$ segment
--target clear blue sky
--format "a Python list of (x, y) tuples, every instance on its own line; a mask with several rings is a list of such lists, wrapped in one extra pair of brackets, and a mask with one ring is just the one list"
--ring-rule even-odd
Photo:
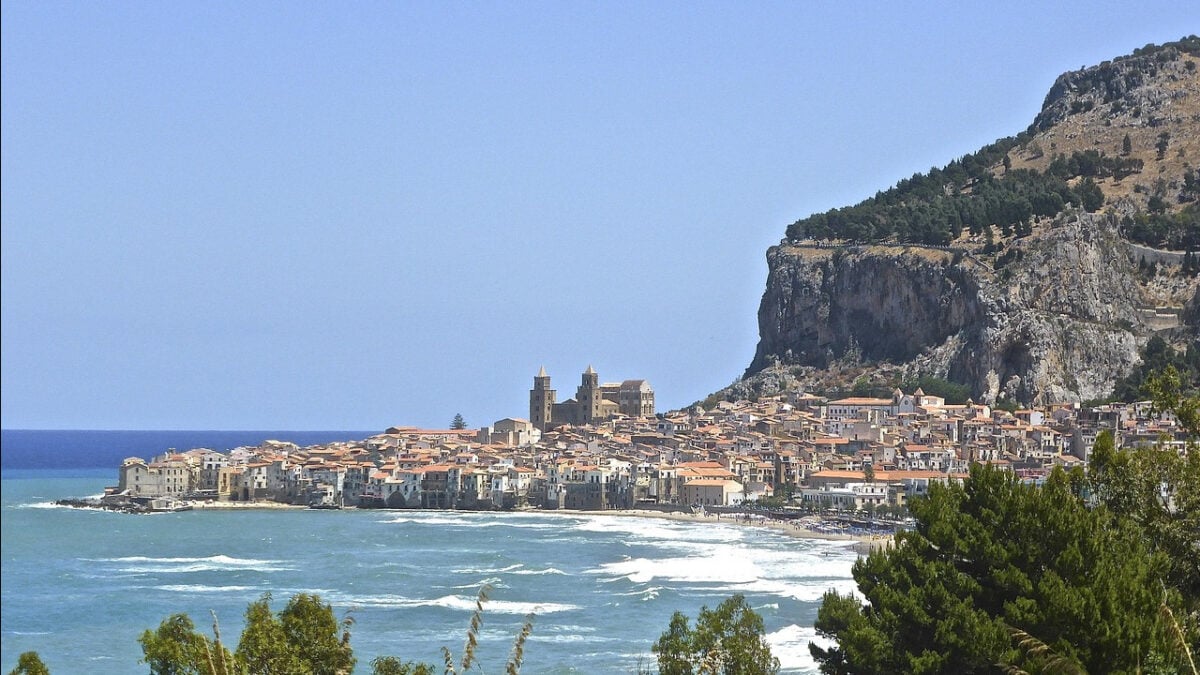
[(60, 2), (4, 0), (2, 30), (2, 286), (2, 424), (4, 428), (375, 429), (402, 423), (444, 427), (457, 411), (473, 426), (527, 413), (527, 390), (543, 364), (565, 400), (591, 363), (604, 381), (645, 377), (656, 388), (660, 410), (686, 405), (735, 380), (750, 362), (757, 339), (756, 309), (766, 276), (765, 252), (799, 216), (847, 204), (1028, 126), (1056, 75), (1200, 30), (1200, 4), (1182, 2), (1059, 3), (707, 2)]

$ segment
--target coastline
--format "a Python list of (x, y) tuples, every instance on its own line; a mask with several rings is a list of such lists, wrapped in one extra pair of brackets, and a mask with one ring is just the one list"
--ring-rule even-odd
[[(818, 531), (809, 527), (825, 522), (819, 516), (807, 516), (792, 520), (778, 520), (755, 514), (744, 514), (694, 513), (683, 511), (664, 511), (645, 509), (585, 510), (562, 509), (527, 509), (519, 512), (549, 515), (578, 516), (582, 515), (633, 518), (651, 518), (696, 524), (709, 523), (768, 529), (790, 538), (851, 542), (850, 548), (863, 555), (892, 545), (893, 534), (854, 534)], [(245, 502), (194, 500), (181, 500), (192, 510), (212, 510), (219, 511), (242, 510), (321, 510), (299, 505), (264, 500)], [(454, 510), (442, 509), (360, 509), (348, 506), (347, 510), (355, 510), (445, 512)], [(466, 513), (506, 513), (502, 511), (462, 511)], [(68, 504), (73, 507), (81, 507), (81, 504)]]
[[(879, 534), (871, 535), (822, 532), (806, 527), (823, 521), (819, 517), (811, 516), (786, 521), (745, 514), (692, 513), (680, 511), (662, 511), (646, 509), (584, 510), (560, 509), (529, 509), (519, 512), (543, 515), (579, 515), (636, 518), (653, 518), (680, 522), (728, 524), (744, 527), (764, 528), (792, 538), (853, 542), (851, 548), (862, 554), (890, 546), (893, 540), (891, 534)], [(316, 510), (303, 505), (288, 504), (263, 500), (251, 502), (229, 502), (189, 501), (195, 510), (280, 509)], [(446, 509), (360, 509), (348, 506), (347, 510), (356, 510), (444, 512), (453, 511)], [(466, 513), (506, 513), (502, 511), (462, 511)]]

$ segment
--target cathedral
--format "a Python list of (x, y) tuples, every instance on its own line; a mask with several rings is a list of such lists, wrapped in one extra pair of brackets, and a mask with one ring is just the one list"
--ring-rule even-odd
[(559, 403), (556, 399), (556, 390), (551, 388), (550, 379), (543, 366), (534, 378), (534, 385), (530, 393), (530, 422), (540, 430), (545, 431), (557, 426), (568, 425), (587, 425), (597, 423), (618, 415), (633, 417), (654, 417), (654, 391), (644, 379), (626, 380), (620, 383), (601, 383), (595, 370), (589, 365), (582, 377), (574, 398)]

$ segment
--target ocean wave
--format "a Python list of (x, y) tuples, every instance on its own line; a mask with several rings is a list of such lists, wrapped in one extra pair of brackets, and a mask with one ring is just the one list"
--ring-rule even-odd
[(219, 554), (214, 556), (202, 557), (164, 557), (130, 556), (114, 558), (108, 558), (94, 559), (99, 562), (118, 562), (122, 563), (137, 562), (170, 564), (187, 563), (206, 563), (221, 564), (229, 566), (253, 566), (276, 563), (281, 561), (258, 559), (241, 559)]
[(590, 532), (620, 534), (627, 538), (636, 538), (641, 543), (664, 544), (678, 544), (731, 543), (744, 540), (745, 528), (730, 524), (675, 521), (653, 518), (600, 516), (581, 517), (580, 522), (572, 528)]
[(97, 559), (96, 562), (117, 563), (122, 565), (119, 570), (125, 573), (184, 573), (214, 571), (252, 571), (269, 572), (294, 570), (295, 568), (280, 561), (236, 558), (224, 555), (217, 555), (205, 557), (157, 557), (137, 556)]
[[(343, 604), (380, 607), (400, 607), (405, 608), (438, 607), (446, 609), (472, 612), (476, 610), (477, 598), (459, 595), (449, 595), (431, 599), (412, 598), (396, 595), (349, 595), (337, 594), (330, 599)], [(483, 602), (483, 610), (485, 615), (489, 613), (517, 615), (526, 615), (531, 613), (539, 615), (578, 610), (579, 606), (565, 603), (504, 601), (492, 599)]]
[(415, 524), (445, 526), (478, 526), (479, 524), (466, 518), (450, 516), (436, 515), (418, 516), (398, 516), (378, 521), (387, 524)]
[(662, 579), (677, 582), (702, 583), (747, 583), (757, 580), (762, 576), (761, 571), (752, 559), (733, 551), (722, 551), (715, 555), (678, 558), (631, 558), (616, 562), (602, 564), (599, 568), (587, 571), (587, 573), (619, 578), (623, 577), (635, 583), (647, 583), (655, 579)]
[(804, 602), (818, 602), (828, 590), (835, 590), (843, 595), (854, 594), (857, 588), (853, 579), (799, 581), (772, 579), (759, 579), (751, 582), (724, 586), (719, 589), (729, 593), (774, 595)]
[(242, 593), (250, 591), (258, 590), (257, 587), (249, 586), (213, 586), (180, 584), (174, 585), (163, 585), (152, 587), (159, 590), (182, 593), (219, 593), (232, 592)]
[(502, 568), (464, 568), (451, 570), (452, 573), (461, 574), (492, 574), (512, 572), (519, 569), (524, 566), (521, 562)]
[(842, 579), (849, 577), (849, 570), (856, 557), (856, 554), (832, 556), (793, 555), (770, 553), (760, 553), (754, 556), (757, 563), (762, 569), (765, 577), (801, 577), (809, 579)]
[(512, 574), (517, 575), (567, 575), (567, 573), (556, 568), (551, 567), (543, 570), (535, 570), (531, 569), (527, 570), (522, 569), (513, 571)]
[(810, 672), (815, 672), (817, 668), (808, 647), (809, 643), (813, 642), (822, 647), (831, 647), (831, 642), (817, 635), (814, 627), (792, 624), (764, 635), (771, 648), (772, 655), (780, 660), (781, 669), (788, 670), (800, 670)]
[(667, 590), (667, 588), (662, 586), (651, 586), (646, 588), (633, 590), (628, 592), (622, 592), (614, 593), (611, 595), (626, 597), (636, 597), (644, 601), (649, 601), (657, 599), (662, 591)]
[(449, 586), (449, 588), (457, 590), (478, 589), (486, 585), (495, 588), (505, 588), (509, 587), (503, 584), (501, 577), (489, 577), (474, 583), (461, 585)]

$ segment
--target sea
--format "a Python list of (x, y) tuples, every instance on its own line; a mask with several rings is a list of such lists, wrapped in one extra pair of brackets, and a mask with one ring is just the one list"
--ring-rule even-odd
[(847, 542), (792, 538), (772, 530), (720, 521), (692, 522), (587, 513), (493, 513), (405, 510), (212, 509), (142, 515), (55, 506), (56, 498), (97, 496), (117, 481), (117, 467), (123, 458), (201, 447), (222, 450), (272, 439), (308, 444), (368, 437), (374, 432), (76, 431), (3, 430), (0, 434), (2, 557), (0, 568), (0, 672), (10, 671), (24, 651), (37, 651), (52, 673), (124, 674), (148, 671), (137, 638), (173, 614), (186, 613), (210, 637), (215, 617), (223, 642), (235, 648), (247, 605), (269, 593), (273, 610), (280, 610), (295, 593), (314, 593), (330, 604), (339, 620), (349, 620), (357, 673), (370, 673), (370, 660), (383, 655), (440, 665), (443, 646), (460, 660), (480, 588), (488, 588), (478, 646), (479, 672), (502, 673), (523, 624), (531, 614), (533, 629), (524, 648), (523, 674), (656, 672), (652, 646), (677, 610), (691, 617), (739, 592), (763, 618), (771, 649), (787, 673), (817, 673), (808, 649), (819, 602), (825, 590), (853, 591), (850, 569), (858, 555)]

